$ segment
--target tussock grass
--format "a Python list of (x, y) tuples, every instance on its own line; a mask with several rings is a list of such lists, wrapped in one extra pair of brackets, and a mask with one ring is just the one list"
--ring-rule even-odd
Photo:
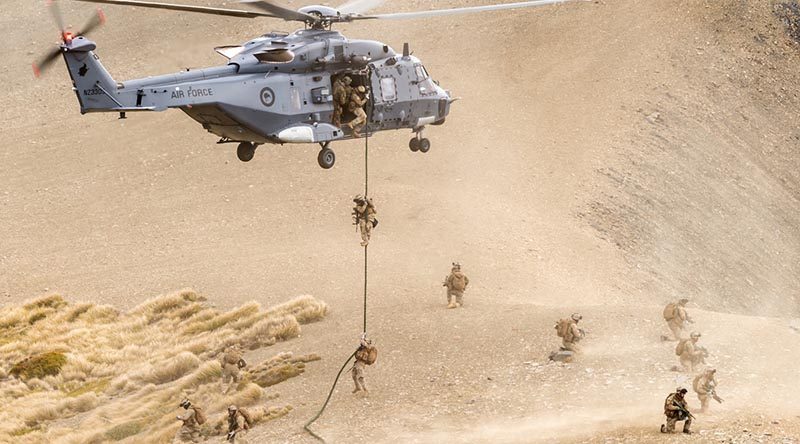
[[(150, 299), (128, 312), (121, 312), (109, 306), (89, 304), (70, 304), (56, 294), (28, 301), (24, 305), (0, 307), (0, 369), (7, 369), (10, 377), (0, 387), (0, 402), (15, 408), (0, 410), (0, 442), (84, 444), (115, 442), (170, 442), (179, 425), (173, 417), (181, 411), (176, 404), (186, 395), (205, 410), (210, 422), (204, 428), (208, 436), (225, 435), (212, 427), (218, 423), (224, 425), (227, 406), (231, 403), (248, 407), (256, 422), (268, 421), (291, 412), (291, 406), (264, 408), (265, 394), (263, 388), (303, 373), (305, 363), (319, 358), (315, 355), (298, 356), (282, 353), (246, 371), (244, 380), (233, 392), (223, 396), (220, 389), (221, 371), (219, 355), (228, 346), (238, 343), (251, 351), (299, 336), (302, 323), (317, 321), (327, 313), (327, 305), (310, 297), (302, 297), (267, 310), (252, 302), (223, 313), (208, 306), (204, 298), (190, 289)], [(0, 370), (0, 378), (5, 377), (5, 370)]]

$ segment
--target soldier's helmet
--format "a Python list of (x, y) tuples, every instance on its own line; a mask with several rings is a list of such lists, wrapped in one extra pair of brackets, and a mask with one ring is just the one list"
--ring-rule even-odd
[(690, 335), (691, 338), (700, 338), (701, 336), (702, 335), (698, 332), (692, 332)]
[(363, 86), (358, 86), (357, 89), (357, 91), (362, 93), (366, 92), (366, 88)]
[(461, 264), (457, 262), (453, 262), (452, 265), (452, 269), (455, 270), (460, 270), (461, 268)]
[(343, 82), (347, 85), (350, 85), (352, 82), (352, 78), (348, 76), (346, 76), (343, 78)]
[(230, 405), (228, 408), (228, 412), (230, 413), (232, 412), (236, 412), (238, 409), (236, 405)]
[(571, 316), (572, 319), (576, 321), (578, 321), (582, 319), (582, 316), (578, 313), (573, 313)]
[(179, 406), (183, 408), (187, 409), (191, 406), (191, 402), (187, 399), (189, 398), (185, 398), (180, 402)]
[(689, 301), (689, 299), (685, 298), (683, 298), (678, 301), (680, 305), (684, 305), (688, 303)]
[(365, 198), (361, 195), (359, 194), (354, 197), (353, 202), (357, 203), (361, 203), (365, 202)]
[(677, 387), (676, 389), (676, 393), (683, 395), (689, 392), (688, 391), (686, 388), (681, 387)]

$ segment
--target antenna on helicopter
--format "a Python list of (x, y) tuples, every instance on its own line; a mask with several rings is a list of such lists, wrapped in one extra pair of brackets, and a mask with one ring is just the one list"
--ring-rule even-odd
[(406, 58), (410, 56), (410, 49), (408, 41), (403, 44), (403, 57)]

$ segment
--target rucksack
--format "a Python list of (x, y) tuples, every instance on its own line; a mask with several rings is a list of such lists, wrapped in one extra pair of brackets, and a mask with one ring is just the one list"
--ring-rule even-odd
[(569, 333), (570, 329), (571, 319), (565, 318), (558, 320), (555, 327), (558, 337), (566, 338)]
[(361, 361), (368, 365), (373, 365), (377, 358), (377, 348), (371, 345), (363, 346), (362, 344), (356, 352), (355, 356), (357, 360)]
[(663, 315), (664, 319), (667, 321), (674, 319), (676, 315), (675, 316), (676, 309), (677, 307), (675, 303), (670, 303), (664, 308)]
[(458, 273), (453, 273), (452, 285), (453, 289), (457, 291), (464, 291), (466, 287), (466, 278), (464, 274)]
[(195, 419), (198, 425), (200, 425), (204, 424), (207, 420), (207, 418), (201, 408), (192, 406), (193, 411), (194, 409), (195, 415)]
[(702, 373), (694, 377), (692, 385), (694, 391), (699, 393), (701, 391), (700, 388), (699, 383), (700, 379), (704, 376), (703, 375)]
[(245, 421), (245, 429), (249, 429), (252, 425), (253, 422), (249, 413), (246, 409), (238, 408), (238, 414), (241, 414)]
[(685, 347), (686, 342), (689, 340), (685, 339), (684, 339), (679, 341), (676, 347), (675, 352), (676, 356), (680, 356), (683, 354)]

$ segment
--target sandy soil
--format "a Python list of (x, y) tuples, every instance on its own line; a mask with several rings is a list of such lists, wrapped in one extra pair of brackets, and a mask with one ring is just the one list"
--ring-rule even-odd
[[(795, 359), (800, 355), (797, 333), (787, 326), (800, 310), (800, 210), (798, 45), (787, 36), (769, 1), (625, 1), (589, 2), (483, 15), (341, 26), (350, 38), (375, 38), (399, 48), (407, 41), (435, 78), (461, 98), (446, 125), (428, 130), (434, 148), (426, 155), (409, 152), (406, 132), (381, 134), (370, 141), (370, 187), (381, 221), (370, 246), (369, 329), (381, 350), (380, 361), (368, 372), (369, 397), (351, 397), (346, 379), (315, 429), (332, 442), (678, 442), (657, 434), (662, 398), (682, 380), (668, 368), (676, 362), (669, 344), (659, 343), (661, 306), (672, 298), (686, 295), (719, 371), (720, 393), (727, 401), (697, 421), (698, 442), (797, 442), (800, 431)], [(4, 79), (0, 158), (0, 296), (6, 305), (48, 292), (128, 308), (153, 295), (191, 286), (223, 308), (254, 300), (269, 306), (299, 294), (312, 294), (332, 306), (327, 321), (305, 327), (301, 339), (280, 345), (299, 353), (319, 353), (324, 359), (304, 376), (282, 385), (282, 399), (297, 407), (293, 413), (252, 433), (268, 442), (312, 442), (301, 426), (320, 406), (335, 374), (356, 343), (361, 326), (362, 251), (349, 220), (350, 197), (363, 189), (363, 146), (356, 141), (337, 145), (337, 167), (325, 172), (315, 164), (315, 146), (262, 147), (248, 165), (182, 113), (139, 114), (120, 122), (112, 115), (79, 115), (67, 74), (60, 65), (35, 82), (28, 66), (58, 36), (45, 9), (36, 3), (0, 6), (0, 25), (10, 30), (0, 54)], [(94, 35), (102, 61), (116, 78), (123, 79), (223, 63), (211, 47), (240, 42), (271, 29), (291, 30), (292, 25), (275, 21), (251, 21), (108, 7), (109, 24)], [(589, 334), (586, 356), (570, 366), (546, 365), (545, 356), (556, 345), (552, 322), (573, 311), (582, 311)], [(456, 259), (472, 281), (464, 310), (445, 310), (441, 280)], [(479, 1), (389, 1), (381, 10), (409, 10), (483, 3)], [(61, 2), (66, 15), (78, 26), (93, 8), (83, 3)]]

